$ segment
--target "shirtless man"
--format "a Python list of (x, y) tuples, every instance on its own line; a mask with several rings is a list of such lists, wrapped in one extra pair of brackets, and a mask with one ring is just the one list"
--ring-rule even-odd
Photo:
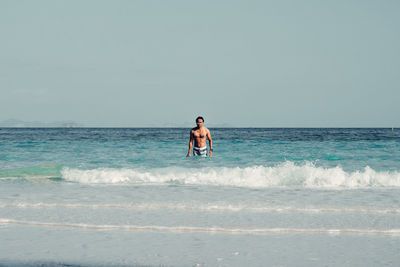
[(212, 141), (210, 132), (207, 128), (203, 126), (204, 121), (203, 117), (197, 117), (196, 120), (197, 127), (191, 129), (190, 135), (189, 148), (187, 155), (187, 157), (190, 157), (190, 155), (192, 148), (194, 139), (193, 155), (197, 156), (206, 157), (207, 155), (207, 148), (206, 139), (210, 140), (209, 141), (210, 150), (208, 152), (208, 156), (211, 157), (213, 150)]

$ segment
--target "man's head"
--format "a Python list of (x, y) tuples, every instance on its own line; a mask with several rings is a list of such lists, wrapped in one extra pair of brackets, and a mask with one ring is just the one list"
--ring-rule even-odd
[(197, 126), (199, 126), (203, 124), (204, 122), (204, 118), (200, 116), (196, 118), (196, 122)]

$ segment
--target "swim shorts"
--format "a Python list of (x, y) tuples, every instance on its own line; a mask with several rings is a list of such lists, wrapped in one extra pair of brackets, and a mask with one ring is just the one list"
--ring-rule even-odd
[(193, 154), (196, 156), (207, 157), (207, 147), (201, 147), (203, 148), (195, 147), (193, 149)]

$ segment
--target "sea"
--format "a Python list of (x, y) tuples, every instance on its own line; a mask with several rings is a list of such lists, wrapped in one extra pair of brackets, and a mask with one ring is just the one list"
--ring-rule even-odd
[(400, 266), (400, 128), (210, 128), (214, 150), (211, 158), (187, 157), (190, 128), (0, 128), (0, 266), (342, 266)]

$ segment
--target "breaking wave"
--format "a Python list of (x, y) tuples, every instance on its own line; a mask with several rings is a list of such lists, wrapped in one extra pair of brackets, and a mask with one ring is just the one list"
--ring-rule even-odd
[(200, 169), (194, 168), (189, 168), (173, 167), (145, 170), (123, 168), (125, 169), (101, 168), (87, 170), (68, 168), (61, 169), (61, 177), (66, 181), (87, 184), (131, 184), (135, 185), (146, 184), (173, 184), (196, 185), (229, 186), (255, 188), (286, 187), (318, 188), (325, 189), (350, 189), (380, 187), (400, 187), (400, 172), (392, 171), (377, 171), (367, 166), (362, 171), (346, 172), (339, 166), (331, 168), (318, 167), (311, 163), (299, 166), (291, 162), (287, 162), (271, 167), (263, 166), (241, 167), (212, 167)]
[(0, 225), (18, 225), (42, 227), (56, 227), (92, 230), (112, 230), (152, 232), (154, 231), (161, 232), (186, 233), (193, 233), (197, 232), (204, 233), (242, 234), (264, 235), (267, 234), (289, 234), (293, 233), (300, 234), (331, 234), (335, 235), (342, 234), (357, 234), (364, 235), (368, 234), (381, 235), (400, 235), (400, 229), (391, 229), (387, 230), (377, 229), (358, 229), (354, 228), (350, 229), (328, 229), (320, 228), (322, 229), (314, 228), (276, 228), (254, 227), (239, 227), (235, 228), (217, 227), (202, 227), (180, 226), (161, 226), (151, 225), (147, 226), (133, 225), (100, 225), (76, 223), (58, 223), (48, 222), (26, 221), (10, 219), (0, 218)]
[(366, 207), (332, 207), (328, 206), (322, 207), (310, 207), (257, 205), (256, 203), (240, 204), (208, 203), (170, 203), (166, 202), (142, 203), (69, 203), (52, 202), (50, 203), (40, 202), (0, 202), (0, 208), (38, 209), (93, 209), (97, 210), (114, 209), (137, 211), (158, 211), (162, 210), (181, 211), (215, 212), (243, 212), (266, 213), (295, 213), (318, 214), (400, 214), (400, 209), (396, 208)]

